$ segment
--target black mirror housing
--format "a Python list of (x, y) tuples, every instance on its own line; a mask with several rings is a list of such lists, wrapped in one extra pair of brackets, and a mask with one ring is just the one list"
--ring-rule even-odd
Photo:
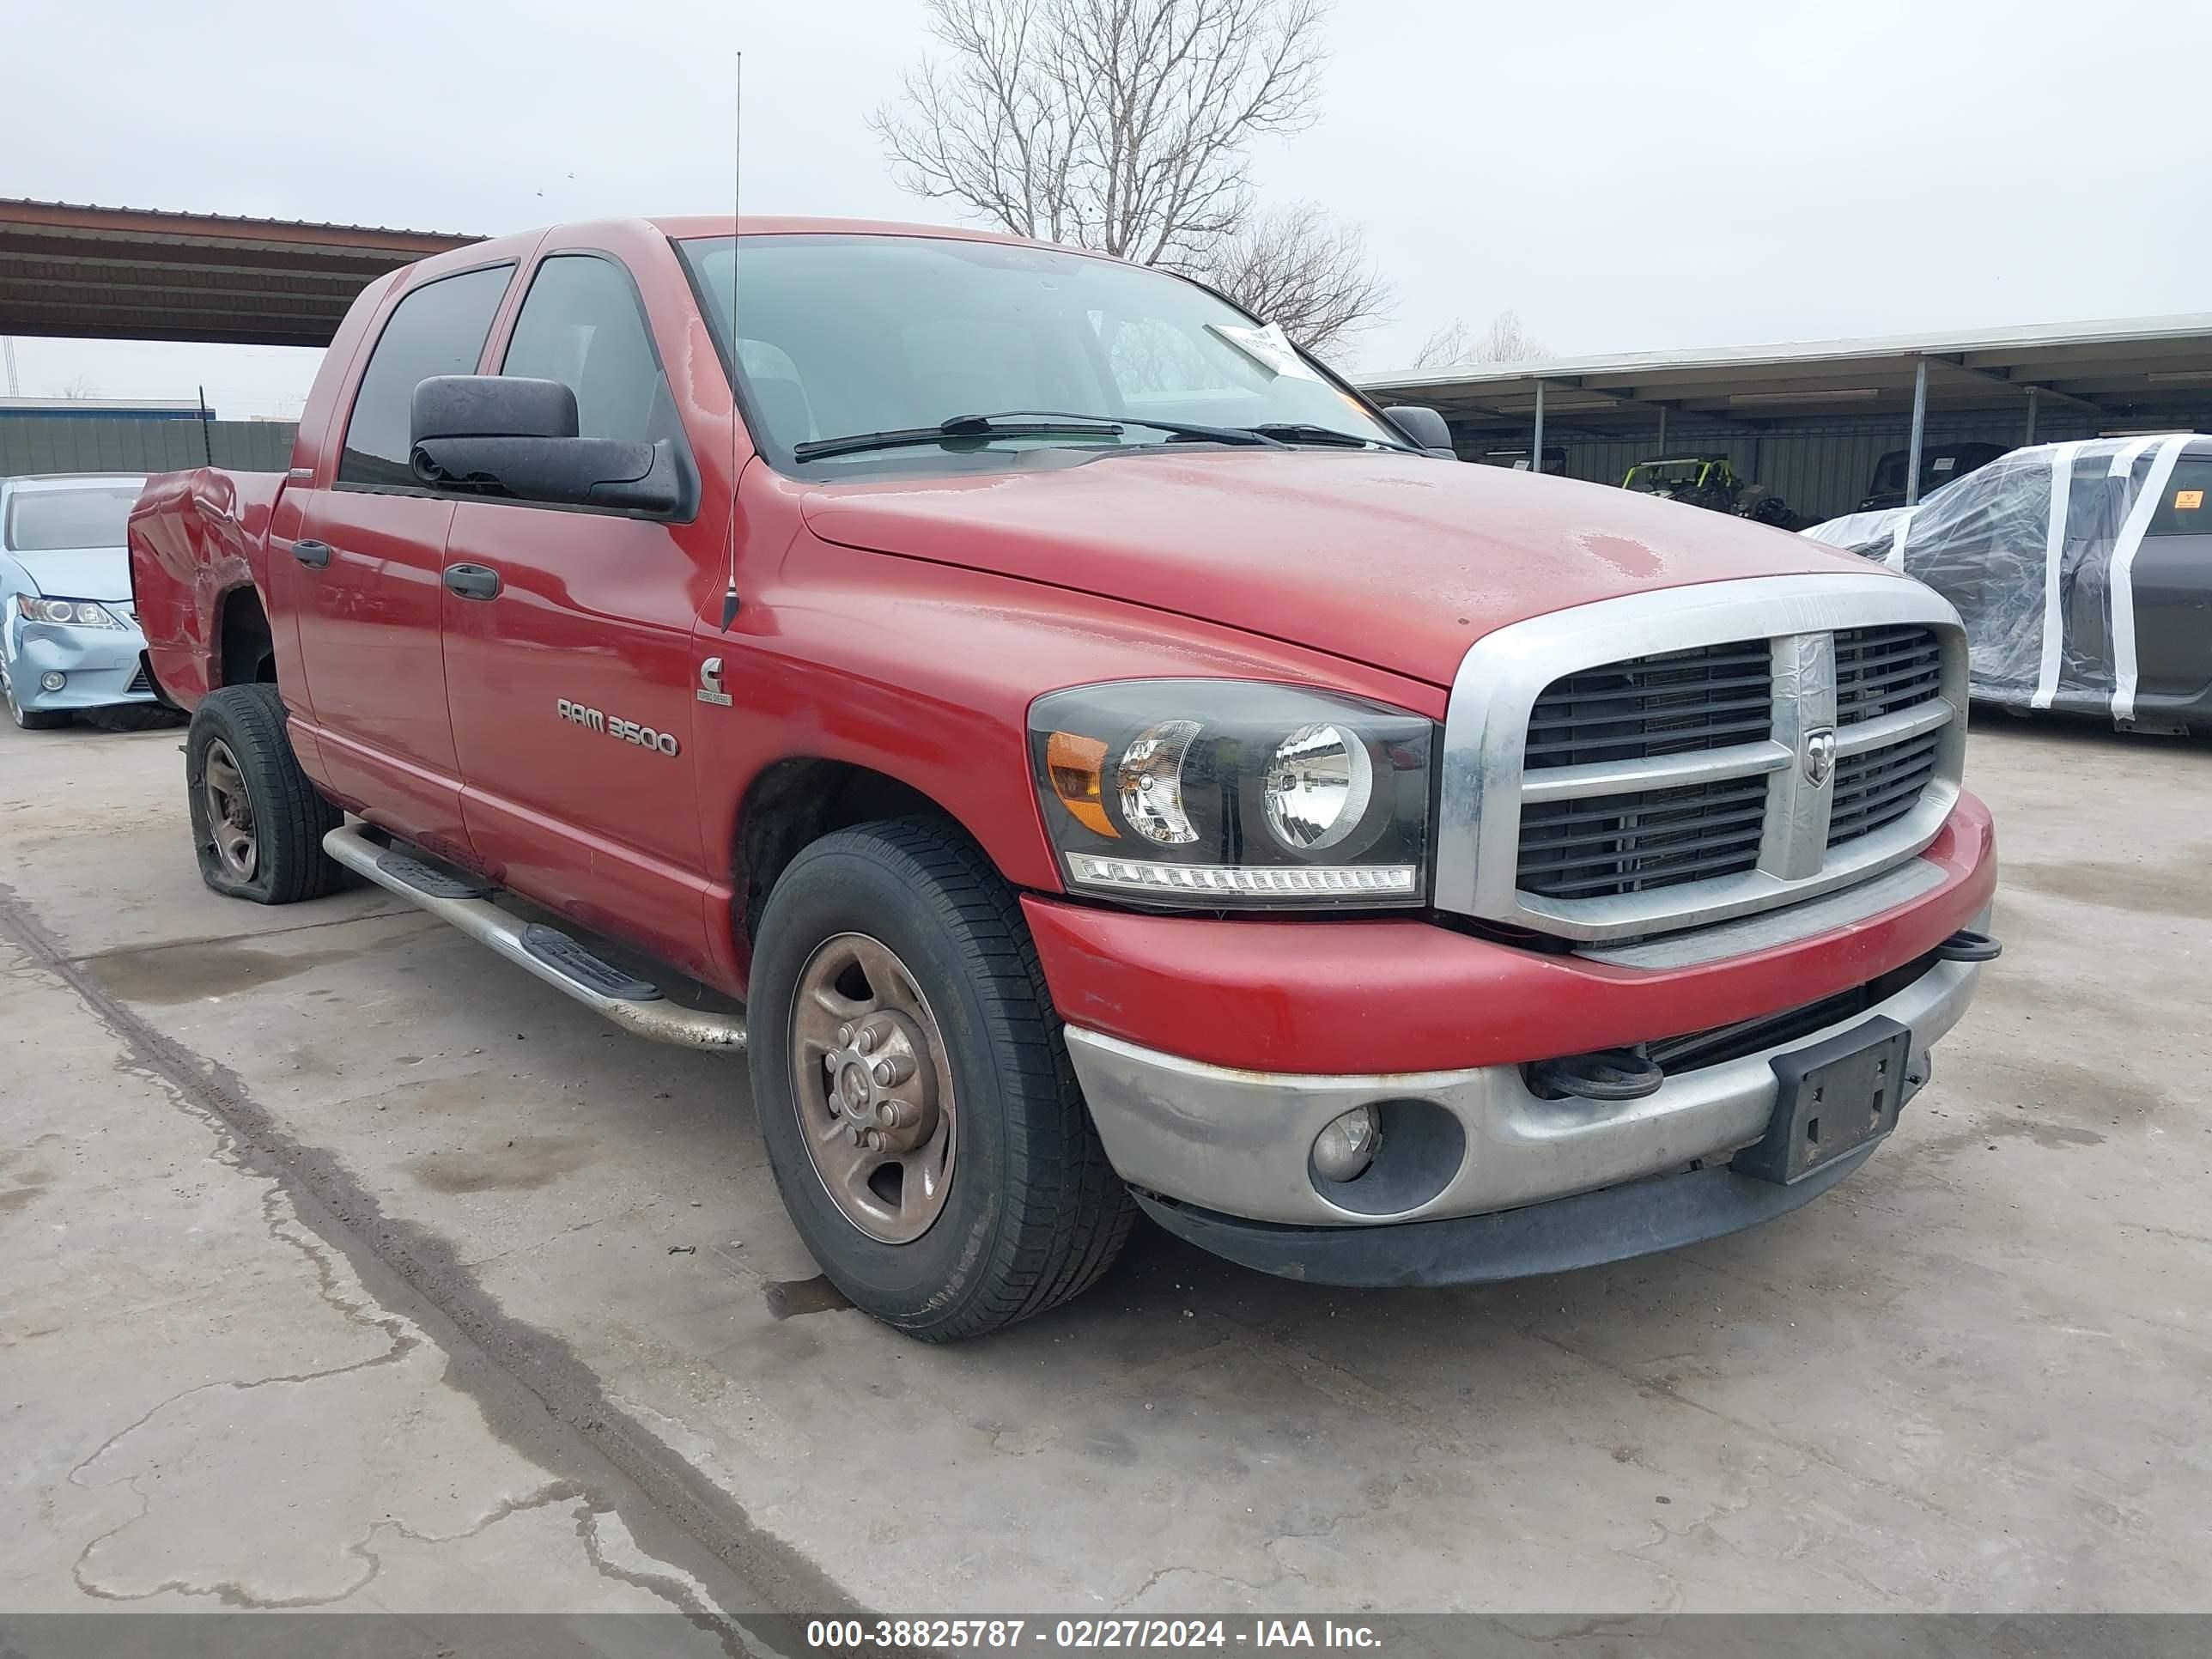
[(1382, 412), (1412, 441), (1431, 453), (1449, 459), (1458, 459), (1448, 424), (1440, 412), (1428, 406), (1402, 405), (1386, 408)]
[(495, 437), (558, 439), (576, 437), (580, 431), (577, 401), (573, 389), (559, 381), (495, 375), (453, 375), (427, 378), (416, 386), (410, 403), (410, 441), (418, 444), (427, 439)]
[(657, 515), (678, 514), (688, 502), (690, 489), (674, 445), (666, 440), (648, 443), (580, 436), (574, 391), (562, 382), (516, 376), (434, 376), (418, 384), (410, 404), (410, 468), (417, 480), (431, 488), (542, 504), (593, 507)]
[(418, 439), (410, 461), (416, 478), (430, 487), (532, 502), (605, 507), (659, 515), (676, 514), (685, 506), (688, 491), (673, 445), (666, 440), (650, 444), (582, 437), (447, 436)]

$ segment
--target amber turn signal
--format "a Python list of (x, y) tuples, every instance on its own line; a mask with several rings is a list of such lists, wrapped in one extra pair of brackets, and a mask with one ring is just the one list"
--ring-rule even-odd
[(1119, 836), (1103, 805), (1102, 774), (1108, 745), (1103, 741), (1062, 731), (1052, 732), (1047, 745), (1047, 772), (1056, 797), (1084, 827), (1103, 836)]

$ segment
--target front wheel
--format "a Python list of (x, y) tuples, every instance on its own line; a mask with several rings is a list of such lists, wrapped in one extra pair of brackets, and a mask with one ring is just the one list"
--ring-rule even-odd
[(199, 866), (206, 884), (217, 892), (264, 904), (286, 904), (325, 895), (337, 887), (343, 869), (323, 851), (321, 837), (342, 821), (342, 814), (319, 795), (300, 767), (289, 741), (285, 708), (275, 685), (251, 683), (210, 692), (193, 713), (185, 744), (189, 811)]
[(981, 854), (948, 825), (898, 820), (839, 831), (805, 848), (773, 888), (760, 924), (748, 1006), (754, 1099), (775, 1177), (793, 1223), (825, 1274), (861, 1310), (918, 1339), (940, 1341), (982, 1334), (1052, 1307), (1090, 1286), (1118, 1255), (1135, 1212), (1091, 1124), (1016, 897)]

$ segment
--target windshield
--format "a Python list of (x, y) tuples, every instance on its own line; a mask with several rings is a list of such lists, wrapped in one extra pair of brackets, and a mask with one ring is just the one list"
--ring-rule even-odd
[(1695, 483), (1705, 463), (1695, 460), (1643, 463), (1636, 468), (1629, 487), (1632, 489), (1653, 489)]
[(4, 528), (4, 546), (14, 552), (120, 547), (126, 544), (126, 519), (140, 492), (138, 483), (75, 489), (19, 490), (10, 495)]
[[(799, 234), (744, 238), (741, 270), (732, 238), (688, 240), (679, 246), (726, 340), (733, 335), (748, 406), (774, 450), (855, 434), (933, 428), (955, 416), (1034, 410), (1237, 428), (1287, 425), (1322, 428), (1402, 447), (1407, 441), (1247, 317), (1200, 287), (1163, 273), (1092, 256), (997, 243), (893, 235)], [(1133, 425), (1119, 435), (1074, 434), (1018, 441), (1131, 446), (1162, 443), (1163, 432)], [(945, 453), (934, 448), (901, 454), (902, 464), (927, 464)], [(886, 457), (872, 451), (853, 459), (880, 465)], [(732, 288), (741, 295), (732, 328)]]

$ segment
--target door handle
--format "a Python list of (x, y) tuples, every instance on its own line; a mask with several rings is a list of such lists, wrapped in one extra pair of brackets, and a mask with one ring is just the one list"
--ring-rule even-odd
[(301, 565), (314, 568), (326, 568), (331, 562), (333, 550), (330, 544), (319, 540), (309, 538), (295, 541), (292, 547), (293, 555)]
[(501, 592), (502, 584), (498, 573), (486, 567), (471, 563), (455, 563), (443, 571), (443, 584), (448, 591), (461, 598), (481, 600), (494, 599)]

